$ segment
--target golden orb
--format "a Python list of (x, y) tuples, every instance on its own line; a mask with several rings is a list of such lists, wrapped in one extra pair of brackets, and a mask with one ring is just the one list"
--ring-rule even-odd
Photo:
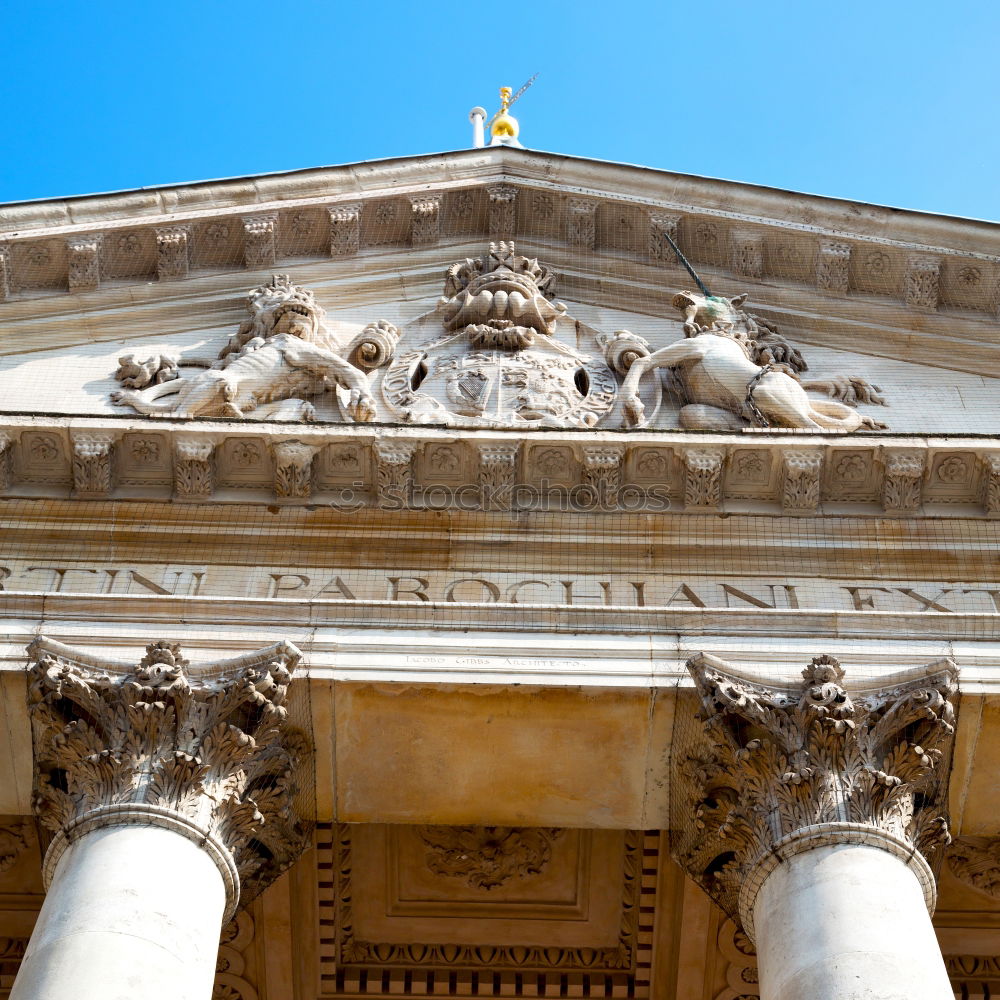
[(519, 131), (519, 124), (515, 118), (507, 113), (502, 112), (497, 115), (492, 124), (490, 131), (491, 136), (496, 137), (517, 138)]

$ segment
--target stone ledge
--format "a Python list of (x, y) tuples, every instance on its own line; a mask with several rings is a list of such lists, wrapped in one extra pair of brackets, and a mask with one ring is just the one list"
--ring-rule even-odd
[[(244, 503), (320, 504), (347, 512), (375, 506), (384, 510), (495, 510), (487, 456), (499, 449), (511, 455), (503, 502), (512, 510), (674, 513), (757, 513), (802, 516), (835, 515), (992, 518), (1000, 515), (1000, 446), (990, 437), (902, 437), (889, 434), (839, 435), (748, 431), (734, 434), (541, 431), (523, 434), (443, 428), (134, 419), (0, 416), (0, 497), (61, 498)], [(612, 457), (618, 487), (609, 493), (594, 468), (595, 449)], [(406, 475), (381, 475), (387, 456), (398, 454)], [(282, 457), (293, 453), (297, 464), (292, 488)]]

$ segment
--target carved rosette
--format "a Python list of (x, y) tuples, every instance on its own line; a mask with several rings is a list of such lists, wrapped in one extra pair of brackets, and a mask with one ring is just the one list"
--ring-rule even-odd
[(673, 849), (679, 864), (753, 937), (753, 909), (759, 887), (776, 866), (796, 854), (825, 845), (854, 842), (884, 849), (903, 860), (918, 878), (931, 911), (937, 890), (926, 857), (950, 842), (945, 807), (947, 770), (954, 730), (953, 698), (958, 671), (948, 659), (890, 678), (884, 686), (852, 696), (843, 685), (844, 671), (833, 657), (819, 656), (802, 673), (802, 682), (795, 687), (764, 684), (744, 677), (716, 658), (701, 653), (687, 662), (703, 706), (704, 736), (689, 748), (676, 776), (684, 811)]
[(285, 700), (292, 673), (301, 656), (296, 648), (285, 642), (206, 667), (202, 676), (191, 670), (176, 644), (156, 641), (137, 665), (131, 667), (40, 637), (30, 645), (29, 708), (32, 724), (35, 765), (34, 809), (42, 825), (55, 834), (45, 856), (43, 873), (47, 886), (66, 847), (96, 828), (123, 824), (154, 825), (168, 828), (198, 843), (219, 867), (227, 892), (227, 920), (241, 901), (252, 897), (294, 862), (306, 844), (307, 824), (295, 813), (296, 769), (309, 753), (306, 738), (288, 725)]

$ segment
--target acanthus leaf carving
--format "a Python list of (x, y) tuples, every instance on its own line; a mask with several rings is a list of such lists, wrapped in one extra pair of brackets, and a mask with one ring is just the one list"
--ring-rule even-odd
[(730, 235), (734, 270), (744, 277), (761, 278), (764, 269), (763, 238), (758, 232), (735, 230)]
[(783, 453), (784, 475), (782, 506), (785, 511), (795, 513), (815, 513), (820, 499), (820, 480), (823, 464), (823, 450), (817, 449), (790, 450)]
[(342, 257), (357, 253), (360, 248), (361, 214), (361, 202), (328, 206), (328, 213), (330, 228), (330, 257)]
[(921, 254), (913, 254), (907, 260), (904, 275), (904, 297), (907, 305), (923, 310), (932, 311), (937, 309), (939, 302), (939, 284), (941, 261), (937, 257)]
[(604, 509), (616, 507), (618, 502), (618, 495), (621, 484), (621, 472), (625, 451), (624, 445), (584, 445), (583, 450), (583, 480), (592, 491), (600, 507)]
[(675, 243), (679, 242), (680, 215), (652, 211), (649, 215), (649, 255), (653, 260), (673, 262), (674, 258), (674, 252), (667, 237)]
[(310, 495), (312, 487), (312, 461), (317, 448), (298, 441), (284, 441), (274, 444), (275, 469), (274, 488), (276, 496), (280, 498), (304, 498)]
[(988, 453), (982, 457), (983, 472), (982, 503), (987, 514), (994, 515), (1000, 514), (1000, 453)]
[(948, 848), (946, 856), (950, 869), (962, 881), (974, 888), (990, 896), (1000, 899), (1000, 838), (984, 836), (962, 836), (952, 841)]
[(480, 501), (482, 509), (507, 510), (511, 509), (512, 495), (516, 473), (519, 444), (515, 442), (508, 443), (504, 442), (479, 445), (480, 468), (479, 481), (481, 494)]
[(32, 822), (27, 819), (19, 821), (6, 822), (0, 828), (0, 874), (9, 871), (23, 854), (35, 842), (35, 835)]
[(184, 226), (157, 227), (155, 234), (157, 249), (157, 272), (159, 280), (187, 277), (189, 269), (189, 228)]
[(114, 435), (92, 433), (90, 434), (75, 434), (72, 439), (72, 467), (75, 496), (82, 498), (104, 497), (110, 493), (112, 486), (112, 450), (115, 442)]
[(722, 471), (726, 456), (725, 450), (714, 448), (688, 448), (683, 451), (682, 457), (686, 470), (684, 493), (685, 507), (717, 508), (721, 501)]
[(68, 263), (68, 284), (70, 292), (94, 290), (99, 287), (101, 276), (101, 253), (103, 238), (99, 233), (69, 237), (66, 244)]
[(393, 442), (377, 441), (374, 448), (376, 463), (376, 483), (379, 506), (384, 509), (401, 509), (409, 506), (412, 498), (413, 480), (413, 460), (416, 445), (405, 442)]
[(816, 281), (819, 288), (829, 291), (844, 293), (849, 291), (849, 268), (852, 248), (850, 244), (827, 240), (822, 240), (819, 246), (816, 269)]
[(10, 297), (11, 291), (11, 258), (8, 244), (0, 244), (0, 302), (5, 301)]
[(9, 433), (0, 431), (0, 491), (9, 489), (13, 481), (13, 449), (14, 439)]
[(174, 456), (173, 465), (175, 494), (180, 499), (201, 499), (211, 496), (214, 483), (214, 468), (213, 457), (215, 445), (211, 439), (181, 437), (174, 440)]
[(489, 230), (490, 238), (494, 240), (511, 240), (515, 235), (517, 187), (509, 184), (500, 183), (487, 185), (486, 189), (489, 200)]
[(411, 241), (414, 246), (426, 246), (437, 242), (440, 236), (441, 216), (441, 195), (426, 195), (411, 198)]
[(908, 513), (917, 510), (920, 506), (922, 498), (922, 484), (925, 468), (925, 456), (923, 452), (915, 449), (905, 450), (888, 450), (883, 457), (884, 470), (883, 497), (883, 505), (886, 512)]
[(274, 266), (276, 258), (276, 228), (278, 217), (276, 213), (259, 214), (242, 218), (244, 237), (244, 261), (247, 270), (255, 270)]
[(572, 246), (590, 249), (594, 249), (596, 245), (596, 214), (598, 203), (590, 199), (576, 198), (570, 198), (567, 207), (567, 227), (566, 234), (567, 242)]
[(84, 653), (42, 636), (30, 645), (29, 707), (35, 752), (34, 808), (41, 824), (56, 834), (45, 856), (44, 872), (48, 880), (75, 831), (128, 822), (167, 826), (205, 845), (226, 881), (230, 917), (241, 897), (246, 902), (287, 868), (303, 849), (309, 826), (295, 813), (296, 767), (305, 765), (308, 749), (304, 735), (288, 726), (285, 703), (289, 683), (301, 654), (287, 641), (195, 672), (174, 642), (151, 642), (140, 662), (133, 667)]
[(771, 867), (810, 845), (859, 839), (891, 851), (916, 869), (929, 903), (933, 902), (933, 877), (924, 859), (950, 842), (945, 811), (946, 779), (954, 731), (954, 709), (957, 669), (947, 660), (891, 678), (884, 686), (853, 695), (843, 686), (845, 672), (834, 657), (818, 656), (804, 669), (799, 686), (765, 683), (747, 678), (719, 659), (701, 653), (687, 662), (703, 707), (703, 737), (689, 746), (675, 776), (681, 790), (677, 807), (685, 816), (674, 848), (677, 861), (734, 919), (740, 919), (752, 939), (753, 896)]

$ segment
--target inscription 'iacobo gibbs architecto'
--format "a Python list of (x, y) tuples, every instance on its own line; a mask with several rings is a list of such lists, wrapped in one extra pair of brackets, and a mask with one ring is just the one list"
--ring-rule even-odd
[(0, 589), (12, 593), (47, 593), (267, 599), (413, 602), (418, 603), (503, 603), (574, 606), (800, 610), (805, 609), (873, 612), (1000, 613), (1000, 585), (984, 581), (830, 580), (811, 578), (728, 578), (641, 574), (506, 573), (476, 571), (444, 573), (409, 567), (377, 570), (321, 567), (252, 567), (175, 564), (135, 565), (10, 561), (0, 566)]

